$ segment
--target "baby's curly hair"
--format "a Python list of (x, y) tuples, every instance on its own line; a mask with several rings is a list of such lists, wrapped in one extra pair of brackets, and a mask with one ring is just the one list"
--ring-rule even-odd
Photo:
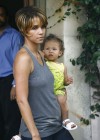
[(41, 51), (45, 50), (44, 49), (45, 43), (49, 41), (53, 41), (58, 42), (60, 47), (60, 51), (62, 51), (62, 56), (64, 54), (64, 50), (65, 50), (64, 46), (64, 42), (56, 35), (54, 34), (50, 34), (44, 39), (43, 44), (42, 42), (40, 49), (41, 47)]

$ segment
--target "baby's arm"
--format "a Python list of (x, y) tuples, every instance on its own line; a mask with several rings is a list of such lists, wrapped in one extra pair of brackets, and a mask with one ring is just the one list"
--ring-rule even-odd
[(64, 85), (66, 86), (73, 83), (73, 78), (69, 76), (68, 77), (67, 70), (66, 66), (64, 66)]

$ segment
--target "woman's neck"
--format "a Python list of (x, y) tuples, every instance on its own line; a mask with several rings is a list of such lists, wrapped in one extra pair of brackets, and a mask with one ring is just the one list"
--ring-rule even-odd
[(38, 52), (39, 50), (39, 44), (34, 43), (29, 41), (30, 40), (25, 40), (25, 41), (24, 45), (31, 51), (34, 53)]

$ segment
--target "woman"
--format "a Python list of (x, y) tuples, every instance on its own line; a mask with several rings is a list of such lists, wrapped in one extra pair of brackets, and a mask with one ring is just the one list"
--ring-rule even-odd
[(58, 104), (56, 96), (54, 94), (54, 79), (52, 74), (46, 64), (39, 49), (39, 45), (43, 42), (45, 35), (47, 23), (47, 19), (43, 12), (39, 9), (35, 7), (30, 6), (20, 9), (16, 14), (16, 22), (18, 27), (20, 31), (23, 35), (25, 40), (23, 47), (18, 53), (15, 60), (14, 65), (14, 76), (16, 84), (16, 97), (19, 108), (22, 116), (22, 120), (20, 129), (22, 140), (73, 140), (73, 139), (69, 132), (63, 128), (62, 129), (61, 116), (61, 112), (59, 104)]

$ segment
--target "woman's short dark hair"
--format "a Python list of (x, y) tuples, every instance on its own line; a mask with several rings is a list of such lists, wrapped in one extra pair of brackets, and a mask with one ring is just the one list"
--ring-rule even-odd
[(28, 30), (32, 29), (34, 24), (33, 20), (35, 17), (39, 18), (41, 22), (44, 26), (45, 28), (47, 26), (48, 22), (47, 23), (47, 18), (43, 11), (39, 8), (32, 6), (26, 6), (28, 7), (24, 7), (17, 11), (16, 16), (15, 14), (15, 19), (17, 26), (19, 30), (24, 35), (26, 35)]

